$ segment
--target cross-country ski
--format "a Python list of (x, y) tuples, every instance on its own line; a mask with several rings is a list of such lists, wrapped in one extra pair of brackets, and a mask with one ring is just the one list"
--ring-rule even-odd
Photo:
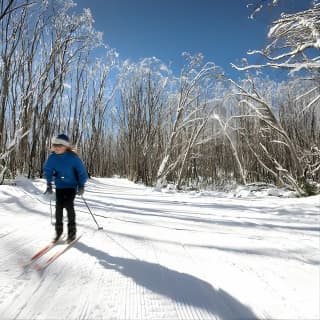
[(35, 254), (30, 258), (30, 260), (31, 262), (36, 260), (40, 258), (42, 255), (46, 254), (49, 250), (53, 248), (56, 243), (52, 241), (50, 243), (41, 249)]
[(26, 269), (33, 265), (36, 261), (52, 249), (56, 244), (56, 242), (51, 241), (50, 243), (45, 246), (37, 252), (24, 264), (24, 268)]
[(38, 265), (46, 268), (38, 273), (33, 267), (27, 270), (21, 268), (42, 246), (48, 235), (55, 236), (55, 231), (51, 224), (48, 205), (40, 191), (46, 187), (45, 181), (20, 179), (15, 186), (0, 186), (0, 234), (9, 234), (0, 241), (0, 311), (3, 319), (44, 319), (51, 318), (68, 319), (72, 318), (95, 319), (238, 319), (280, 319), (286, 316), (292, 318), (316, 318), (318, 314), (319, 276), (319, 196), (304, 198), (291, 198), (284, 192), (282, 197), (265, 195), (258, 192), (250, 193), (248, 189), (241, 189), (234, 197), (224, 193), (193, 193), (160, 192), (122, 179), (91, 179), (87, 186), (86, 200), (102, 230), (98, 229), (80, 196), (75, 199), (78, 233), (82, 237), (61, 255), (59, 251), (67, 247), (63, 240), (36, 261)]
[(74, 320), (320, 320), (320, 0), (106, 0), (0, 0), (0, 320)]
[(34, 269), (40, 272), (42, 272), (65, 252), (73, 246), (81, 237), (81, 235), (79, 236), (73, 240), (60, 245), (58, 250), (53, 254), (47, 258), (47, 260), (43, 263), (35, 263), (34, 265)]

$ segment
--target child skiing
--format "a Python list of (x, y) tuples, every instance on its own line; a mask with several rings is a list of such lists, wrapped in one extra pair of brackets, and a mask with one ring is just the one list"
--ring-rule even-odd
[(52, 152), (44, 165), (44, 172), (47, 182), (47, 188), (45, 194), (52, 194), (52, 182), (54, 181), (56, 188), (56, 207), (55, 216), (56, 220), (55, 227), (56, 235), (53, 241), (57, 242), (62, 234), (63, 230), (63, 208), (67, 209), (68, 223), (68, 238), (67, 242), (72, 242), (76, 237), (76, 226), (74, 204), (75, 194), (82, 195), (84, 192), (84, 186), (87, 180), (87, 174), (86, 169), (83, 163), (76, 153), (72, 151), (70, 141), (67, 135), (63, 134), (60, 134), (52, 138)]

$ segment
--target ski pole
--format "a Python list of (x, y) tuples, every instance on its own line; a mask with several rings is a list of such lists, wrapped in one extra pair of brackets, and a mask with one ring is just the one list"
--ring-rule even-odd
[(55, 224), (53, 222), (52, 206), (51, 199), (51, 197), (49, 201), (50, 203), (50, 209), (51, 221), (51, 225)]
[(82, 194), (81, 197), (85, 204), (92, 217), (96, 224), (98, 228), (98, 230), (102, 230), (104, 228), (100, 226), (99, 225), (93, 214), (86, 201), (84, 197), (83, 196)]

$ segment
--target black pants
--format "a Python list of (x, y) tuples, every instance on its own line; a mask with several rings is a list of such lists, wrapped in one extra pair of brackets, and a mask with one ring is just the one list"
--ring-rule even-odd
[(76, 225), (75, 218), (74, 201), (76, 193), (76, 190), (72, 188), (68, 189), (56, 189), (56, 230), (57, 234), (61, 235), (63, 231), (63, 211), (64, 207), (67, 211), (68, 223), (68, 237), (72, 236), (76, 234)]

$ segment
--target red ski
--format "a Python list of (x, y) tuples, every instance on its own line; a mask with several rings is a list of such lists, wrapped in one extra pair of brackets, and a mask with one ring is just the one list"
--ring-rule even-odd
[(81, 238), (81, 235), (76, 238), (76, 239), (69, 243), (63, 245), (63, 247), (52, 255), (52, 256), (49, 257), (45, 263), (41, 265), (37, 264), (34, 266), (36, 270), (40, 272), (44, 270), (45, 269), (59, 257), (71, 247), (76, 242)]
[(50, 250), (58, 243), (54, 242), (51, 242), (41, 249), (30, 258), (29, 262), (24, 265), (23, 268), (26, 269), (28, 268), (34, 263), (41, 257), (47, 253)]
[(52, 248), (56, 243), (54, 242), (50, 242), (50, 243), (37, 252), (37, 253), (29, 259), (32, 261), (33, 261), (41, 257), (42, 256)]

